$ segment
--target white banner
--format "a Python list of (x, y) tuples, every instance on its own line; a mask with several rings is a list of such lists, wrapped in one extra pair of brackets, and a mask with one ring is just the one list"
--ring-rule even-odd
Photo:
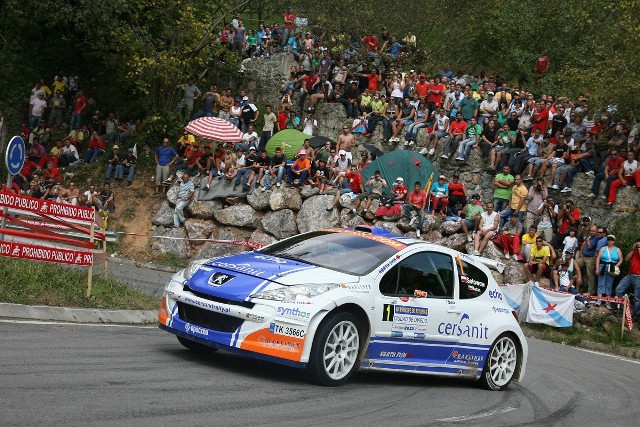
[(557, 327), (571, 327), (573, 322), (573, 316), (575, 295), (555, 292), (536, 286), (531, 286), (531, 293), (529, 301), (529, 309), (526, 318), (526, 322), (545, 324)]
[(528, 285), (524, 284), (514, 285), (509, 284), (507, 285), (501, 285), (500, 288), (508, 304), (520, 315), (522, 305), (524, 300), (525, 292)]

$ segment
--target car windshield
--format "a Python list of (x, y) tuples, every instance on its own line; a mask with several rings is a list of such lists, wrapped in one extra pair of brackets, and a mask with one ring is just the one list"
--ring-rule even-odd
[(377, 241), (375, 236), (368, 237), (355, 232), (319, 231), (293, 237), (269, 246), (256, 252), (289, 259), (293, 259), (329, 269), (355, 275), (363, 275), (369, 272), (396, 253), (405, 245), (387, 238), (394, 246)]

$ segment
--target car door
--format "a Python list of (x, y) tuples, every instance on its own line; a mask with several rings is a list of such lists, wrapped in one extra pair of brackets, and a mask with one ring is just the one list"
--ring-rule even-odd
[(452, 255), (432, 251), (419, 251), (405, 256), (401, 259), (382, 264), (377, 278), (376, 301), (374, 309), (375, 316), (371, 340), (366, 357), (369, 367), (374, 368), (409, 370), (439, 371), (444, 365), (457, 341), (456, 334), (445, 335), (444, 331), (447, 325), (459, 319), (459, 308), (454, 304), (455, 274)]

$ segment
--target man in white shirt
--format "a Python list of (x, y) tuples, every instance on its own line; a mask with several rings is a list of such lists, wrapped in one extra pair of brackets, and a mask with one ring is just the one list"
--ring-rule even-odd
[(303, 133), (304, 133), (311, 136), (313, 135), (313, 131), (318, 129), (318, 123), (316, 119), (315, 121), (314, 114), (311, 110), (310, 112), (308, 112), (307, 116), (304, 120), (303, 125)]
[(499, 225), (499, 214), (494, 211), (494, 205), (491, 201), (486, 203), (485, 208), (487, 209), (480, 215), (480, 222), (478, 226), (478, 230), (476, 233), (474, 241), (474, 255), (479, 256), (486, 247), (488, 243), (493, 237)]
[(241, 150), (246, 153), (252, 147), (257, 150), (259, 141), (257, 132), (254, 129), (253, 125), (249, 125), (246, 132), (243, 137), (242, 142), (239, 142), (234, 145), (234, 150)]
[(479, 111), (478, 124), (482, 126), (485, 120), (488, 121), (493, 114), (497, 113), (499, 106), (498, 100), (495, 99), (494, 92), (489, 91), (487, 99), (482, 101), (479, 107)]

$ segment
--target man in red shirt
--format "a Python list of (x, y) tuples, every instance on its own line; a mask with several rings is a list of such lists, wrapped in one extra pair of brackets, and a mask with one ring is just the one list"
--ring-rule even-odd
[(596, 197), (598, 193), (601, 182), (604, 178), (606, 181), (604, 191), (602, 198), (606, 199), (610, 188), (611, 183), (619, 177), (619, 170), (625, 160), (623, 157), (618, 154), (618, 148), (614, 147), (611, 147), (610, 154), (605, 163), (605, 167), (604, 171), (601, 171), (596, 174), (592, 185), (591, 192), (588, 197)]
[(314, 69), (312, 68), (309, 74), (305, 75), (301, 78), (302, 84), (302, 91), (300, 99), (300, 110), (304, 110), (304, 103), (307, 96), (314, 93), (314, 86), (319, 79), (318, 75), (316, 74)]
[(543, 102), (539, 102), (536, 109), (535, 108), (535, 113), (532, 118), (533, 125), (531, 130), (539, 129), (542, 135), (546, 135), (548, 127), (549, 121), (549, 110), (546, 108), (546, 104)]
[(287, 129), (287, 120), (289, 117), (289, 109), (287, 106), (282, 112), (278, 114), (277, 119), (277, 131), (281, 131), (282, 130)]
[(420, 74), (419, 80), (415, 85), (415, 90), (418, 94), (421, 100), (425, 101), (426, 103), (429, 88), (429, 84), (426, 80), (426, 76), (423, 72), (422, 74)]
[(637, 321), (640, 317), (640, 239), (637, 239), (630, 252), (626, 255), (625, 260), (630, 263), (628, 273), (620, 282), (616, 288), (616, 296), (621, 297), (627, 293), (629, 288), (632, 287), (634, 295), (633, 318)]
[(83, 159), (85, 163), (89, 163), (93, 162), (96, 157), (106, 151), (106, 147), (102, 137), (98, 135), (98, 131), (93, 131), (91, 138), (89, 141), (88, 146)]
[(70, 129), (74, 130), (82, 126), (82, 119), (85, 113), (86, 103), (86, 99), (82, 91), (83, 90), (78, 90), (76, 96), (74, 100), (74, 110), (72, 114), (70, 125)]
[(440, 76), (435, 76), (434, 80), (434, 84), (430, 85), (428, 89), (427, 105), (428, 107), (429, 113), (431, 116), (431, 113), (442, 105), (442, 101), (443, 95), (445, 91), (445, 87), (440, 81)]
[(283, 34), (282, 42), (281, 44), (283, 48), (287, 45), (289, 38), (294, 34), (295, 22), (296, 17), (291, 11), (292, 7), (288, 5), (287, 12), (283, 14), (284, 21)]
[[(326, 208), (327, 212), (333, 210), (337, 205), (342, 194), (348, 194), (353, 202), (358, 194), (364, 193), (364, 185), (362, 176), (358, 172), (356, 165), (352, 165), (349, 171), (343, 174), (343, 178), (345, 178), (348, 180), (349, 188), (342, 188), (338, 191), (337, 191), (333, 201), (330, 207)], [(339, 189), (341, 186), (339, 184)]]
[(368, 78), (368, 88), (370, 92), (374, 93), (378, 92), (379, 82), (382, 76), (381, 75), (381, 71), (376, 69), (377, 68), (373, 68), (369, 74), (359, 74)]
[[(419, 237), (424, 223), (424, 211), (427, 200), (427, 193), (423, 190), (420, 182), (416, 181), (414, 185), (414, 190), (409, 195), (407, 201), (403, 206), (403, 212), (405, 217), (410, 218), (410, 225), (414, 224), (417, 217), (418, 223), (416, 230), (416, 236)], [(413, 216), (413, 212), (417, 212), (417, 215)]]
[(464, 134), (467, 127), (467, 123), (463, 120), (463, 116), (461, 112), (457, 112), (456, 115), (455, 120), (451, 122), (449, 126), (448, 135), (445, 141), (441, 158), (446, 159), (450, 157), (453, 153), (457, 151), (459, 143), (464, 138)]
[(366, 47), (368, 52), (377, 52), (379, 46), (379, 42), (377, 36), (373, 33), (371, 33), (363, 37), (363, 43), (364, 43)]
[(581, 213), (579, 209), (575, 207), (574, 203), (571, 199), (567, 199), (562, 210), (558, 215), (557, 220), (560, 224), (558, 229), (551, 242), (552, 246), (557, 249), (563, 247), (563, 243), (564, 237), (568, 235), (571, 228), (577, 228), (580, 223), (580, 217)]

